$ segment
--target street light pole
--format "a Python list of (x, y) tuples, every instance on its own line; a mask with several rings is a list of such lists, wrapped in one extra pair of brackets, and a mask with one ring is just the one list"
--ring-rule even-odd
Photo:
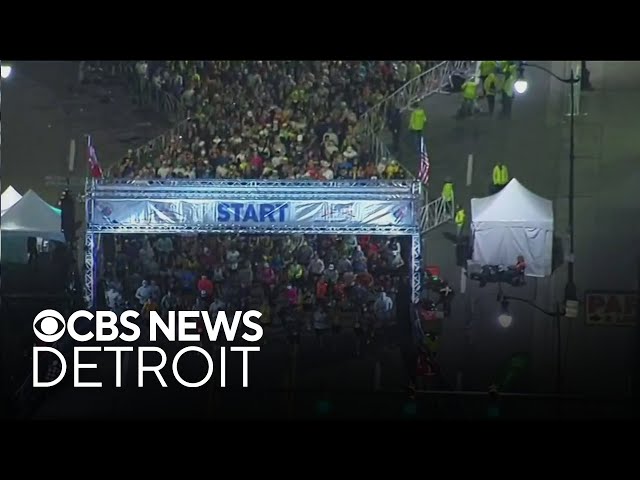
[(561, 318), (566, 314), (560, 308), (559, 304), (556, 302), (554, 311), (548, 311), (539, 306), (532, 301), (524, 298), (503, 295), (500, 293), (497, 299), (506, 307), (506, 303), (509, 301), (516, 301), (524, 303), (530, 306), (555, 320), (556, 335), (557, 339), (556, 358), (556, 393), (560, 394), (563, 390), (562, 359), (561, 336)]
[(567, 282), (565, 290), (565, 299), (574, 300), (578, 299), (574, 279), (574, 186), (575, 155), (574, 151), (575, 145), (574, 138), (575, 126), (574, 122), (575, 118), (575, 83), (580, 80), (575, 78), (573, 67), (570, 73), (569, 83), (570, 85), (570, 124), (569, 171), (569, 239), (570, 249), (569, 254), (567, 275)]
[(569, 190), (568, 194), (569, 224), (569, 253), (568, 258), (567, 281), (565, 288), (565, 300), (573, 301), (577, 300), (577, 291), (574, 279), (574, 262), (575, 258), (574, 249), (574, 202), (575, 192), (574, 188), (575, 178), (575, 94), (575, 84), (580, 81), (580, 77), (576, 76), (572, 67), (569, 78), (563, 78), (557, 75), (547, 68), (536, 64), (525, 62), (520, 62), (520, 76), (523, 76), (524, 67), (531, 67), (542, 71), (556, 79), (570, 85), (570, 124), (569, 167)]

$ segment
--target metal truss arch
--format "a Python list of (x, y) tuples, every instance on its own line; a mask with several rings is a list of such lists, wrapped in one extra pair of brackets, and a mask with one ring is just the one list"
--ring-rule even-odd
[(412, 300), (419, 301), (421, 258), (420, 224), (423, 200), (421, 183), (414, 180), (383, 181), (369, 180), (340, 180), (328, 182), (287, 180), (278, 181), (256, 180), (173, 180), (114, 180), (88, 181), (85, 195), (87, 223), (85, 239), (85, 297), (89, 305), (95, 305), (96, 277), (98, 262), (98, 242), (100, 234), (134, 234), (191, 233), (276, 235), (281, 234), (331, 234), (407, 236), (412, 238), (411, 259)]

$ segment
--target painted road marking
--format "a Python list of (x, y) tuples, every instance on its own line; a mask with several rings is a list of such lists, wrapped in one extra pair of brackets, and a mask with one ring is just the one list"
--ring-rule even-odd
[(70, 142), (69, 148), (68, 165), (68, 170), (71, 174), (73, 172), (75, 167), (76, 145), (75, 139), (71, 139)]
[(473, 168), (473, 154), (469, 154), (468, 157), (467, 169), (466, 182), (466, 186), (471, 186), (472, 182)]

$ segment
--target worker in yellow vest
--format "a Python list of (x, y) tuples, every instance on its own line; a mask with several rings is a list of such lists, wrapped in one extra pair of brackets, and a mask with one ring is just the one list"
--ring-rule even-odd
[(490, 72), (484, 81), (483, 88), (485, 96), (487, 100), (489, 116), (490, 114), (492, 117), (495, 107), (495, 97), (498, 90), (498, 80), (497, 76), (494, 72)]
[(497, 64), (498, 73), (506, 75), (508, 73), (510, 66), (514, 63), (511, 61), (498, 61)]
[(499, 160), (494, 167), (492, 176), (493, 186), (493, 193), (496, 193), (504, 188), (508, 184), (509, 180), (509, 175), (507, 167), (502, 163)]
[(425, 126), (427, 122), (427, 116), (425, 111), (417, 101), (414, 105), (410, 116), (409, 129), (411, 133), (415, 140), (419, 155), (420, 146)]
[(480, 77), (481, 85), (483, 89), (483, 96), (487, 95), (486, 94), (486, 90), (484, 90), (484, 86), (486, 80), (490, 74), (495, 73), (497, 66), (497, 61), (482, 61), (480, 64)]
[(498, 61), (496, 64), (496, 68), (495, 72), (497, 79), (497, 86), (498, 92), (501, 92), (510, 63), (509, 61)]
[(475, 77), (470, 77), (462, 86), (463, 103), (461, 109), (461, 115), (464, 119), (464, 117), (472, 115), (475, 109), (475, 106), (478, 94), (477, 89), (478, 83)]
[(453, 203), (454, 199), (454, 193), (453, 184), (450, 179), (446, 178), (442, 190), (442, 195), (443, 201), (449, 203)]
[(457, 235), (458, 239), (461, 237), (463, 229), (465, 224), (466, 218), (466, 214), (463, 208), (461, 208), (459, 204), (456, 207), (455, 221), (457, 228)]
[(511, 118), (511, 114), (514, 95), (514, 88), (516, 80), (516, 73), (512, 69), (508, 69), (508, 72), (505, 76), (504, 84), (502, 86), (502, 116), (509, 119)]

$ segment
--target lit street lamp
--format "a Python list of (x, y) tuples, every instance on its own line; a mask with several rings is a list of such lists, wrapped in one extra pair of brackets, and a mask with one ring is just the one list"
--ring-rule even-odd
[(528, 87), (528, 83), (526, 79), (522, 76), (521, 77), (517, 79), (514, 85), (514, 90), (515, 88), (516, 93), (521, 94), (525, 93), (527, 91)]
[[(574, 152), (574, 135), (575, 129), (574, 125), (575, 111), (575, 84), (580, 82), (580, 77), (575, 76), (573, 68), (571, 69), (569, 78), (564, 78), (560, 77), (548, 69), (536, 64), (525, 62), (520, 62), (518, 79), (513, 86), (517, 93), (525, 93), (529, 84), (524, 76), (524, 71), (525, 67), (530, 67), (543, 71), (559, 81), (570, 85), (570, 138), (569, 161), (569, 230), (570, 240), (568, 260), (568, 268), (567, 283), (565, 289), (565, 300), (568, 302), (577, 300), (577, 293), (574, 278), (574, 182), (575, 157)], [(572, 302), (571, 307), (567, 304), (567, 311), (574, 309)]]
[(501, 312), (498, 318), (498, 321), (502, 327), (506, 328), (510, 326), (512, 322), (512, 316), (509, 310), (509, 301), (516, 301), (524, 303), (532, 307), (545, 315), (555, 319), (557, 340), (556, 359), (556, 393), (562, 393), (563, 383), (561, 373), (562, 369), (561, 332), (561, 326), (560, 321), (563, 316), (572, 318), (577, 309), (577, 301), (567, 300), (567, 310), (561, 311), (559, 306), (556, 302), (556, 307), (555, 311), (549, 311), (542, 308), (530, 300), (517, 297), (508, 296), (498, 293), (498, 300), (501, 305)]
[(9, 65), (1, 65), (0, 68), (0, 75), (2, 79), (6, 79), (10, 76), (12, 71), (12, 67)]

